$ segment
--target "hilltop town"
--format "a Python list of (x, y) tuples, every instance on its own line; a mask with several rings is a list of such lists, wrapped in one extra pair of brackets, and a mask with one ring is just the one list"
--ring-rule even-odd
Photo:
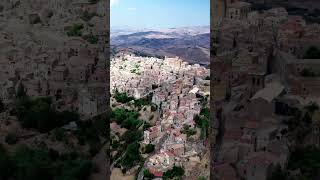
[[(107, 120), (103, 117), (109, 106), (108, 97), (106, 61), (108, 31), (108, 2), (101, 0), (54, 0), (50, 1), (34, 0), (8, 0), (0, 2), (0, 98), (1, 102), (0, 117), (0, 139), (1, 163), (8, 167), (0, 166), (0, 179), (51, 179), (62, 178), (71, 179), (104, 179), (106, 175), (106, 151), (103, 147), (106, 136), (106, 122), (103, 129), (99, 128)], [(58, 166), (71, 166), (72, 162), (78, 165), (72, 165), (75, 171), (70, 173), (71, 168), (64, 168), (70, 171), (62, 170)], [(24, 154), (18, 158), (14, 159), (18, 153)]]
[[(141, 57), (131, 54), (124, 54), (122, 53), (111, 60), (111, 84), (110, 84), (112, 99), (111, 104), (113, 110), (111, 117), (111, 132), (112, 136), (111, 151), (111, 156), (112, 163), (115, 167), (112, 174), (115, 174), (116, 169), (121, 169), (124, 175), (129, 175), (136, 174), (138, 179), (169, 178), (185, 176), (189, 179), (198, 179), (198, 177), (209, 178), (209, 162), (207, 137), (209, 132), (209, 109), (208, 103), (209, 97), (210, 71), (204, 67), (196, 64), (191, 65), (178, 58), (168, 58), (160, 59), (152, 57)], [(116, 179), (121, 177), (111, 175), (111, 179)], [(129, 118), (121, 118), (123, 113)], [(127, 139), (130, 135), (130, 140)]]
[[(213, 125), (215, 130), (215, 134), (212, 161), (212, 175), (217, 179), (245, 179), (249, 180), (280, 179), (294, 179), (298, 177), (308, 179), (315, 178), (319, 176), (313, 166), (319, 165), (319, 109), (319, 69), (320, 65), (319, 42), (320, 25), (308, 22), (303, 17), (289, 14), (286, 9), (281, 7), (264, 10), (255, 10), (250, 3), (239, 1), (218, 1), (216, 8), (220, 16), (214, 19), (215, 25), (213, 43), (213, 71), (212, 81), (214, 90), (212, 96), (214, 103), (213, 109), (215, 113)], [(307, 164), (311, 161), (310, 157), (314, 163)]]
[(15, 92), (19, 84), (23, 84), (29, 97), (42, 97), (47, 96), (56, 97), (55, 103), (59, 109), (63, 110), (70, 109), (78, 111), (84, 117), (91, 117), (106, 111), (107, 96), (105, 96), (106, 86), (106, 58), (104, 52), (106, 47), (107, 29), (102, 25), (105, 19), (107, 13), (103, 7), (105, 2), (99, 1), (92, 3), (89, 1), (52, 1), (49, 3), (35, 1), (11, 1), (7, 3), (3, 2), (1, 4), (2, 10), (0, 19), (1, 25), (1, 79), (1, 99), (6, 103), (10, 103), (14, 98)]

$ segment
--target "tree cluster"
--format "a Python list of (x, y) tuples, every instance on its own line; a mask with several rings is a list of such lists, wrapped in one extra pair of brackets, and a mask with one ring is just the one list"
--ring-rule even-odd
[(23, 145), (25, 146), (18, 146), (15, 151), (11, 153), (7, 152), (1, 147), (0, 150), (0, 179), (6, 180), (10, 179), (17, 180), (42, 180), (46, 179), (51, 180), (86, 180), (93, 171), (93, 165), (91, 161), (84, 157), (76, 153), (72, 153), (62, 154), (54, 150), (45, 148), (33, 148)]

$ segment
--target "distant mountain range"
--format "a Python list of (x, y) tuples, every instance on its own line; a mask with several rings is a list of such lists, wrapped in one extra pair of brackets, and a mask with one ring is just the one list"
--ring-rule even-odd
[(164, 57), (164, 56), (173, 57), (177, 56), (181, 58), (190, 63), (198, 63), (204, 65), (209, 65), (210, 53), (210, 26), (200, 26), (198, 27), (170, 28), (171, 29), (139, 29), (127, 27), (111, 27), (111, 45), (112, 53), (115, 54), (123, 50), (137, 54), (145, 56), (149, 56)]

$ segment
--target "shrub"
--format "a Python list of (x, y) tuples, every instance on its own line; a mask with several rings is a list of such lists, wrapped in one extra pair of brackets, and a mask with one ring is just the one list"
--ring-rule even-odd
[(84, 37), (85, 41), (86, 40), (91, 44), (97, 44), (98, 42), (98, 37), (91, 34)]
[(196, 130), (194, 129), (190, 129), (190, 127), (189, 126), (185, 124), (184, 126), (184, 130), (183, 128), (182, 133), (187, 134), (187, 137), (189, 137), (195, 134), (196, 134)]
[(16, 144), (18, 140), (17, 136), (15, 135), (17, 134), (9, 133), (5, 138), (5, 142), (8, 144)]
[(81, 17), (82, 20), (85, 21), (90, 21), (92, 18), (93, 17), (97, 15), (96, 13), (89, 13), (88, 11), (84, 11), (84, 12)]
[(164, 179), (173, 179), (175, 177), (180, 177), (184, 175), (184, 169), (181, 167), (175, 166), (170, 170), (168, 170), (168, 171), (164, 173), (163, 178)]
[(23, 127), (28, 128), (33, 128), (38, 130), (41, 132), (47, 132), (57, 127), (60, 127), (72, 121), (79, 121), (79, 115), (77, 112), (69, 111), (58, 112), (53, 106), (51, 98), (46, 97), (38, 98), (32, 100), (27, 97), (18, 100), (16, 106), (17, 116)]
[(145, 169), (143, 172), (144, 178), (147, 179), (154, 179), (155, 176), (151, 173), (150, 174), (149, 170)]
[(154, 151), (155, 149), (155, 145), (151, 144), (147, 144), (145, 148), (145, 151), (144, 152), (149, 154), (150, 153)]
[(121, 163), (120, 161), (121, 166), (125, 168), (125, 169), (129, 169), (131, 168), (140, 162), (141, 158), (139, 151), (139, 149), (140, 145), (136, 142), (129, 144), (124, 155), (121, 159)]
[(202, 176), (201, 176), (197, 179), (200, 180), (206, 180), (208, 179)]
[(92, 4), (95, 4), (99, 2), (101, 0), (90, 0), (88, 1)]
[(0, 179), (32, 180), (53, 179), (68, 179), (73, 180), (77, 179), (82, 180), (86, 179), (92, 172), (92, 162), (82, 157), (75, 153), (58, 155), (60, 154), (54, 150), (50, 150), (46, 148), (32, 148), (25, 145), (17, 147), (14, 152), (10, 153), (10, 154), (0, 150)]
[(77, 24), (73, 25), (73, 26), (70, 31), (67, 32), (67, 35), (71, 37), (76, 36), (82, 36), (82, 32), (81, 30), (85, 27), (81, 24)]
[(5, 106), (2, 100), (0, 98), (0, 113), (4, 111), (5, 110)]
[(320, 51), (317, 47), (313, 46), (309, 47), (305, 53), (304, 58), (305, 59), (319, 59), (320, 57)]
[(61, 141), (63, 141), (65, 139), (66, 135), (65, 130), (61, 128), (58, 128), (54, 129), (53, 133), (56, 140)]
[(117, 91), (116, 90), (114, 97), (115, 98), (117, 102), (123, 103), (127, 103), (133, 100), (134, 100), (134, 98), (130, 96), (129, 96), (125, 93), (121, 93)]
[(300, 74), (301, 76), (306, 77), (315, 77), (319, 76), (319, 73), (317, 73), (310, 69), (303, 69)]

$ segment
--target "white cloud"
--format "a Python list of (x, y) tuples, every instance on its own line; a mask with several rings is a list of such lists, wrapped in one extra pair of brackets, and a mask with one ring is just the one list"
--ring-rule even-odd
[(136, 8), (132, 7), (128, 8), (129, 11), (133, 11), (138, 10)]
[(111, 0), (110, 3), (110, 7), (114, 7), (113, 6), (118, 4), (120, 0)]

